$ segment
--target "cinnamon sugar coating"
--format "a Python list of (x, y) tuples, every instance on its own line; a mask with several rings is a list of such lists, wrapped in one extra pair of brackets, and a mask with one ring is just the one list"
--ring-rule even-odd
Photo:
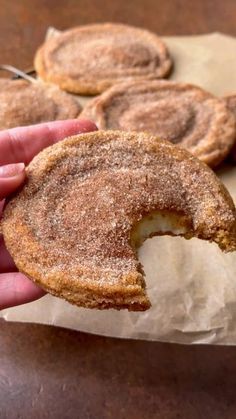
[(198, 87), (190, 84), (168, 81), (143, 81), (137, 82), (128, 82), (114, 86), (92, 101), (83, 109), (81, 116), (93, 120), (100, 129), (119, 129), (123, 131), (146, 131), (180, 145), (204, 162), (213, 167), (223, 161), (232, 148), (236, 134), (236, 126), (234, 118), (224, 102)]
[(92, 95), (100, 93), (112, 85), (127, 79), (134, 78), (139, 79), (143, 77), (147, 79), (152, 79), (161, 78), (167, 76), (171, 68), (171, 60), (166, 47), (162, 40), (155, 34), (145, 30), (121, 24), (107, 23), (103, 24), (96, 24), (81, 26), (66, 31), (57, 36), (46, 41), (38, 50), (35, 57), (35, 67), (40, 77), (46, 81), (52, 82), (57, 84), (63, 89), (73, 93), (86, 94)]
[[(24, 273), (49, 292), (79, 306), (94, 308), (127, 308), (131, 310), (146, 310), (150, 305), (146, 292), (143, 272), (137, 257), (136, 248), (146, 237), (161, 234), (181, 235), (187, 238), (198, 237), (205, 240), (214, 241), (225, 251), (232, 251), (236, 249), (236, 218), (235, 207), (229, 194), (220, 181), (208, 167), (183, 149), (145, 133), (131, 133), (116, 131), (98, 131), (68, 138), (44, 150), (35, 157), (27, 169), (28, 179), (26, 184), (20, 192), (10, 200), (5, 209), (2, 222), (2, 229), (6, 245), (20, 271)], [(149, 220), (156, 214), (161, 216), (160, 228), (156, 225), (156, 229), (142, 234), (142, 224), (145, 219)], [(173, 228), (165, 227), (165, 220), (172, 223)]]
[[(233, 95), (226, 96), (224, 99), (229, 110), (231, 111), (235, 118), (235, 122), (236, 120), (236, 94), (231, 94)], [(236, 161), (236, 134), (235, 136), (235, 140), (234, 145), (231, 151), (230, 156), (235, 163)]]
[(69, 95), (59, 89), (55, 86), (46, 84), (39, 82), (31, 83), (24, 80), (11, 80), (3, 77), (0, 81), (0, 129), (6, 129), (18, 126), (24, 126), (44, 122), (56, 120), (61, 120), (73, 118), (77, 118), (82, 108), (78, 102)]

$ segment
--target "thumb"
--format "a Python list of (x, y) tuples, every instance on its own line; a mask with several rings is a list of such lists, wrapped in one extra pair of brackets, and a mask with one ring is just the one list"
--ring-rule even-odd
[(3, 166), (0, 166), (0, 200), (4, 199), (5, 198), (10, 194), (12, 193), (24, 182), (25, 178), (25, 167), (24, 163), (17, 163), (15, 164), (11, 164)]

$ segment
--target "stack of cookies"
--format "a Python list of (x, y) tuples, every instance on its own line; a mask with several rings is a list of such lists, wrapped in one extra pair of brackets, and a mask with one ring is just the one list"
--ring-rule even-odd
[[(236, 156), (236, 147), (234, 148), (236, 133), (235, 117), (236, 111), (236, 95), (220, 99), (198, 87), (189, 84), (162, 80), (170, 74), (173, 63), (166, 46), (158, 36), (146, 30), (120, 24), (105, 23), (82, 26), (60, 33), (46, 41), (38, 50), (35, 57), (35, 67), (40, 81), (31, 84), (26, 81), (1, 81), (0, 129), (21, 125), (26, 125), (51, 120), (81, 117), (93, 120), (101, 130), (116, 129), (123, 131), (145, 131), (180, 145), (204, 162), (212, 167), (219, 165), (230, 153)], [(88, 103), (82, 111), (78, 99), (75, 95), (98, 95)]]

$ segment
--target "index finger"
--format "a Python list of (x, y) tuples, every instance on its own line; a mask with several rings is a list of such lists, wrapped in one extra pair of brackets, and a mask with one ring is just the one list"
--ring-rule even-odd
[(14, 128), (7, 130), (0, 131), (0, 165), (4, 165), (14, 163), (23, 162), (27, 165), (33, 158), (33, 157), (43, 149), (68, 136), (93, 131), (97, 129), (96, 125), (92, 121), (75, 119), (73, 120), (57, 121), (39, 124), (30, 126)]

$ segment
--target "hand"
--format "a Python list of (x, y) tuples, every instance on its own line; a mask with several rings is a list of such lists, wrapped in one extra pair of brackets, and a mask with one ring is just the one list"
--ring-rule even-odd
[[(35, 155), (43, 149), (68, 136), (72, 135), (96, 130), (97, 128), (92, 122), (84, 120), (69, 120), (65, 121), (59, 121), (41, 124), (33, 126), (16, 128), (0, 131), (0, 217), (2, 210), (4, 201), (1, 201), (19, 187), (25, 181), (25, 164), (29, 163)], [(18, 272), (11, 257), (7, 251), (4, 244), (3, 238), (0, 234), (0, 310), (10, 307), (33, 301), (43, 296), (45, 292), (22, 274)]]

